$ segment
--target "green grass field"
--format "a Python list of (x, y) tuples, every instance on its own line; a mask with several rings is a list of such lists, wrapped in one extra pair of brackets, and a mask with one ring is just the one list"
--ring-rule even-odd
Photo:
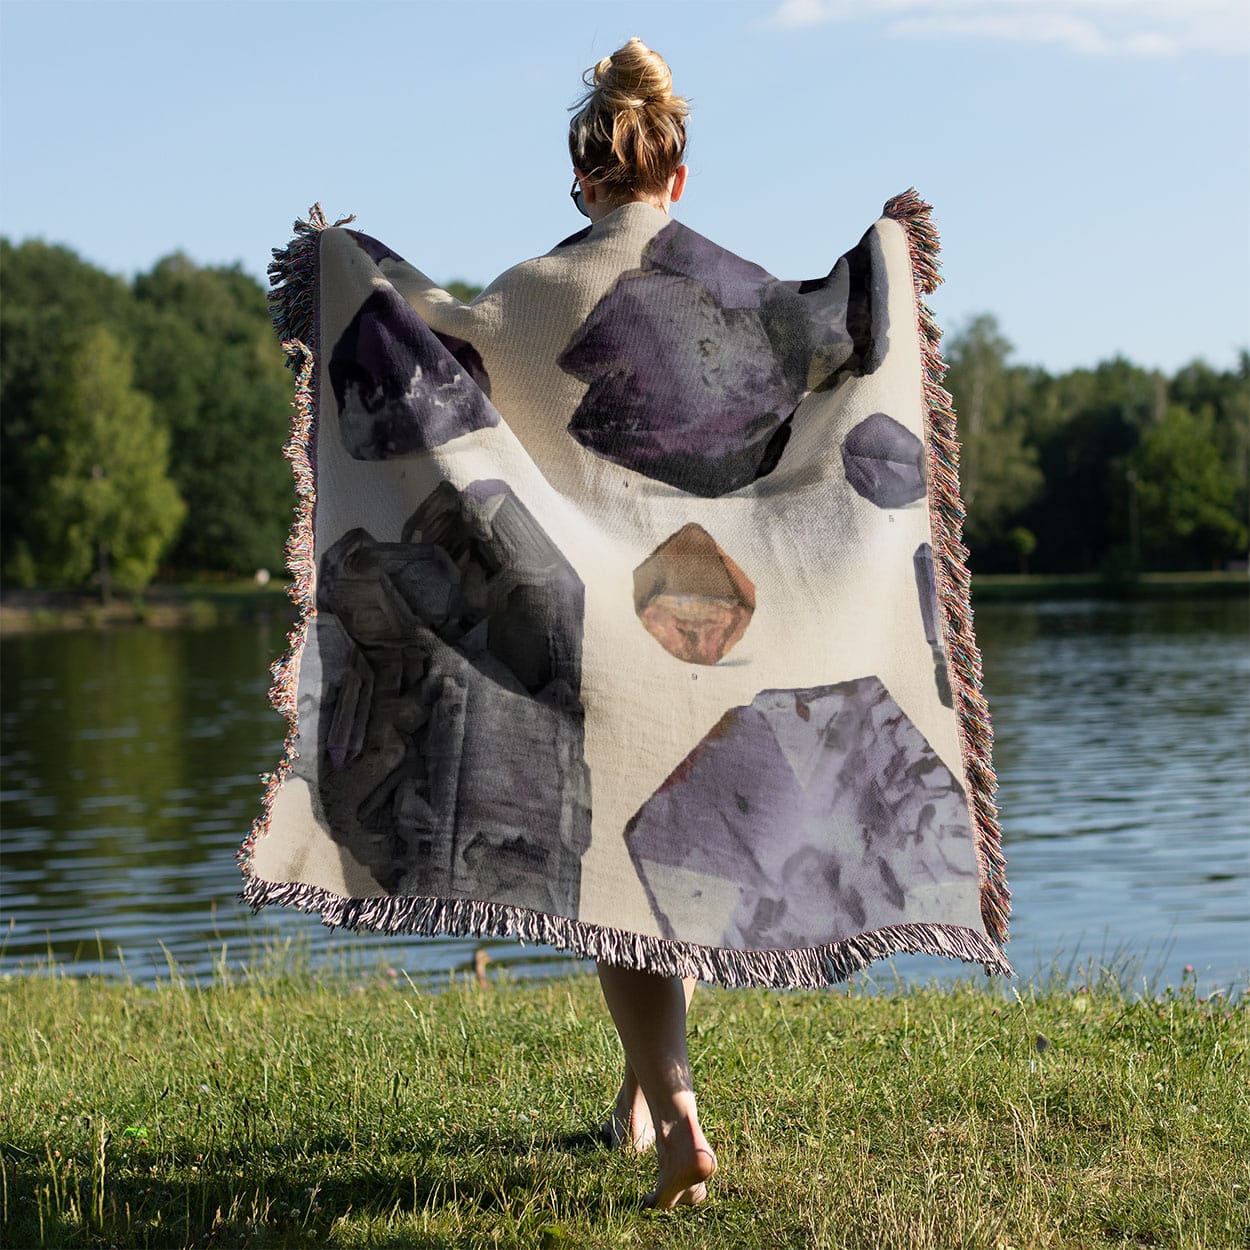
[(706, 1206), (662, 1214), (640, 1209), (655, 1162), (605, 1150), (593, 1136), (620, 1079), (617, 1045), (594, 979), (453, 986), (434, 994), (385, 975), (284, 971), (278, 966), (194, 987), (175, 979), (156, 988), (43, 975), (0, 980), (0, 1124), (5, 1247), (709, 1247), (1234, 1247), (1250, 1245), (1250, 1072), (1246, 999), (1198, 998), (1191, 983), (1147, 998), (1124, 993), (1115, 982), (1011, 991), (987, 982), (921, 990), (846, 988), (820, 993), (699, 990), (691, 1011), (691, 1048), (704, 1122), (721, 1160)]

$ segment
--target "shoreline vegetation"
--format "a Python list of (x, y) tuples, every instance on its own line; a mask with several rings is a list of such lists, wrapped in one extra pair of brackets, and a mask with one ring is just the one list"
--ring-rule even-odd
[(972, 977), (947, 988), (854, 984), (820, 992), (699, 989), (690, 1012), (690, 1043), (704, 1120), (722, 1163), (704, 1207), (665, 1214), (641, 1210), (639, 1198), (651, 1186), (655, 1159), (606, 1150), (595, 1134), (619, 1080), (619, 1048), (593, 976), (532, 983), (456, 976), (434, 993), (383, 966), (315, 972), (278, 951), (250, 966), (223, 962), (209, 985), (190, 984), (175, 971), (157, 987), (56, 974), (0, 978), (0, 1187), (5, 1245), (139, 1247), (652, 1247), (955, 1248), (1245, 1246), (1250, 1220), (1250, 1010), (1246, 995), (1201, 997), (1188, 970), (1179, 987), (1130, 991), (1123, 971), (1093, 968), (1014, 988)]
[[(118, 604), (105, 608), (43, 605), (37, 614), (7, 613), (15, 630), (174, 616), (169, 588), (148, 597), (137, 593), (161, 579), (193, 582), (186, 610), (194, 620), (253, 612), (258, 603), (229, 606), (198, 582), (246, 578), (261, 568), (279, 572), (292, 518), (292, 468), (278, 451), (290, 438), (292, 379), (274, 335), (266, 289), (237, 265), (204, 267), (175, 252), (128, 280), (107, 273), (66, 247), (0, 238), (5, 288), (0, 324), (0, 586), (116, 591)], [(1250, 503), (1250, 349), (1217, 367), (1197, 359), (1167, 374), (1120, 357), (1055, 373), (1021, 361), (991, 313), (973, 316), (944, 337), (945, 378), (958, 418), (960, 491), (967, 510), (961, 538), (976, 555), (976, 574), (1041, 574), (1025, 593), (1085, 594), (1111, 576), (1116, 594), (1150, 585), (1132, 574), (1246, 567)], [(478, 288), (453, 280), (447, 290), (458, 299), (472, 299)]]
[[(201, 627), (271, 619), (295, 621), (295, 611), (286, 594), (286, 582), (276, 579), (263, 583), (241, 579), (154, 585), (143, 592), (102, 603), (99, 596), (82, 590), (6, 589), (0, 591), (0, 637), (39, 632), (137, 625), (157, 627)], [(1245, 597), (1250, 591), (1250, 577), (1243, 571), (1144, 573), (1133, 577), (1109, 578), (1096, 574), (976, 574), (972, 580), (973, 606), (990, 602), (1072, 599), (1132, 600), (1136, 599)]]

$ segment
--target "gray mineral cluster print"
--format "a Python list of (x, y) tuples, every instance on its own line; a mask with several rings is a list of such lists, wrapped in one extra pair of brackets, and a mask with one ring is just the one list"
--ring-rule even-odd
[(755, 609), (755, 587), (743, 571), (699, 524), (690, 522), (659, 545), (634, 571), (634, 600), (636, 613), (647, 631), (672, 655), (687, 662), (708, 665), (717, 664), (743, 636)]
[(895, 923), (945, 919), (935, 910), (947, 884), (978, 876), (964, 794), (957, 781), (876, 676), (812, 688), (764, 690), (748, 705), (730, 709), (631, 819), (626, 834), (628, 848), (665, 937), (747, 949), (782, 949), (834, 942)]
[(842, 462), (847, 480), (858, 493), (883, 509), (902, 507), (923, 498), (926, 488), (923, 444), (917, 436), (888, 414), (877, 412), (862, 420), (845, 436), (842, 447)]
[(949, 708), (953, 708), (953, 701), (942, 640), (940, 621), (940, 609), (937, 589), (933, 550), (929, 543), (922, 543), (913, 555), (913, 566), (924, 632), (932, 653), (935, 669), (935, 679), (940, 703)]
[(489, 382), (479, 353), (467, 341), (433, 333), (403, 298), (389, 284), (375, 288), (335, 343), (329, 358), (329, 378), (338, 408), (341, 438), (347, 451), (357, 460), (388, 460), (422, 453), (472, 431), (497, 425), (500, 417), (489, 401)]
[(323, 554), (318, 577), (318, 644), (328, 692), (320, 714), (317, 785), (329, 828), (391, 894), (483, 899), (576, 917), (579, 903), (581, 860), (590, 838), (590, 778), (583, 752), (583, 711), (580, 698), (584, 585), (510, 487), (499, 481), (477, 481), (461, 492), (445, 481), (415, 510), (400, 542), (379, 542), (359, 528), (348, 532)]
[(798, 404), (809, 391), (827, 389), (844, 378), (872, 372), (883, 357), (887, 324), (879, 249), (868, 239), (840, 261), (826, 278), (801, 283), (783, 282), (675, 221), (662, 228), (644, 249), (639, 269), (623, 274), (582, 323), (559, 358), (559, 366), (589, 386), (567, 429), (581, 445), (603, 458), (698, 496), (715, 497), (737, 490), (774, 471), (782, 459)]

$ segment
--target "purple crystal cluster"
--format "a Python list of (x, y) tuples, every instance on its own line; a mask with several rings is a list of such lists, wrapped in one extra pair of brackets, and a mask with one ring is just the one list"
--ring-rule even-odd
[(895, 419), (878, 411), (860, 422), (844, 437), (842, 449), (844, 471), (850, 485), (861, 495), (883, 509), (902, 507), (923, 497), (926, 490), (923, 444), (919, 438)]
[[(913, 890), (932, 896), (945, 882), (976, 877), (977, 868), (963, 789), (876, 676), (826, 686), (763, 691), (748, 705), (729, 710), (630, 821), (625, 837), (665, 937), (736, 947), (782, 949), (837, 941), (923, 914), (923, 906), (908, 903)], [(708, 894), (731, 897), (722, 932), (691, 934), (686, 918), (706, 914)]]
[(377, 286), (335, 343), (329, 358), (329, 378), (338, 408), (340, 432), (345, 448), (355, 459), (386, 460), (421, 453), (474, 430), (498, 425), (500, 417), (489, 401), (489, 381), (479, 353), (466, 340), (434, 334), (392, 286)]
[[(862, 273), (852, 282), (852, 261), (844, 257), (827, 278), (802, 284), (784, 282), (674, 221), (659, 231), (644, 250), (640, 268), (622, 275), (578, 329), (558, 360), (561, 367), (589, 386), (570, 422), (569, 433), (583, 446), (606, 459), (696, 495), (713, 497), (734, 491), (773, 471), (782, 458), (798, 403), (809, 390), (824, 388), (877, 360), (884, 343), (857, 341), (855, 334), (885, 336), (884, 295)], [(871, 249), (861, 245), (853, 265), (868, 265)], [(852, 308), (851, 290), (860, 292)]]
[(461, 493), (445, 481), (416, 509), (399, 543), (378, 542), (362, 529), (351, 530), (325, 552), (319, 567), (318, 640), (327, 691), (319, 720), (317, 786), (329, 828), (390, 893), (487, 899), (575, 917), (580, 893), (580, 862), (590, 837), (590, 778), (583, 752), (583, 716), (580, 694), (584, 590), (581, 581), (523, 504), (502, 481), (477, 481)]
[(942, 640), (939, 599), (936, 582), (936, 573), (932, 546), (928, 543), (921, 543), (913, 555), (913, 566), (924, 632), (932, 653), (935, 669), (935, 681), (940, 702), (948, 708), (953, 708), (953, 699)]

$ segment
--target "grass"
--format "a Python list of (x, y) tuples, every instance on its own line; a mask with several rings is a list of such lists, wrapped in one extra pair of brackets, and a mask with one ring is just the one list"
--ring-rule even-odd
[(790, 993), (699, 989), (691, 1012), (691, 1047), (705, 1125), (722, 1163), (705, 1207), (657, 1215), (638, 1206), (655, 1164), (601, 1148), (591, 1135), (619, 1080), (617, 1044), (593, 979), (460, 985), (433, 994), (386, 975), (315, 973), (278, 967), (230, 976), (226, 969), (204, 989), (175, 978), (155, 988), (43, 974), (0, 981), (0, 1180), (5, 1246), (136, 1247), (752, 1247), (1240, 1247), (1250, 1235), (1250, 1073), (1246, 999), (1199, 998), (1192, 984), (1133, 999), (1115, 983), (1023, 989), (1006, 997), (997, 986)]

